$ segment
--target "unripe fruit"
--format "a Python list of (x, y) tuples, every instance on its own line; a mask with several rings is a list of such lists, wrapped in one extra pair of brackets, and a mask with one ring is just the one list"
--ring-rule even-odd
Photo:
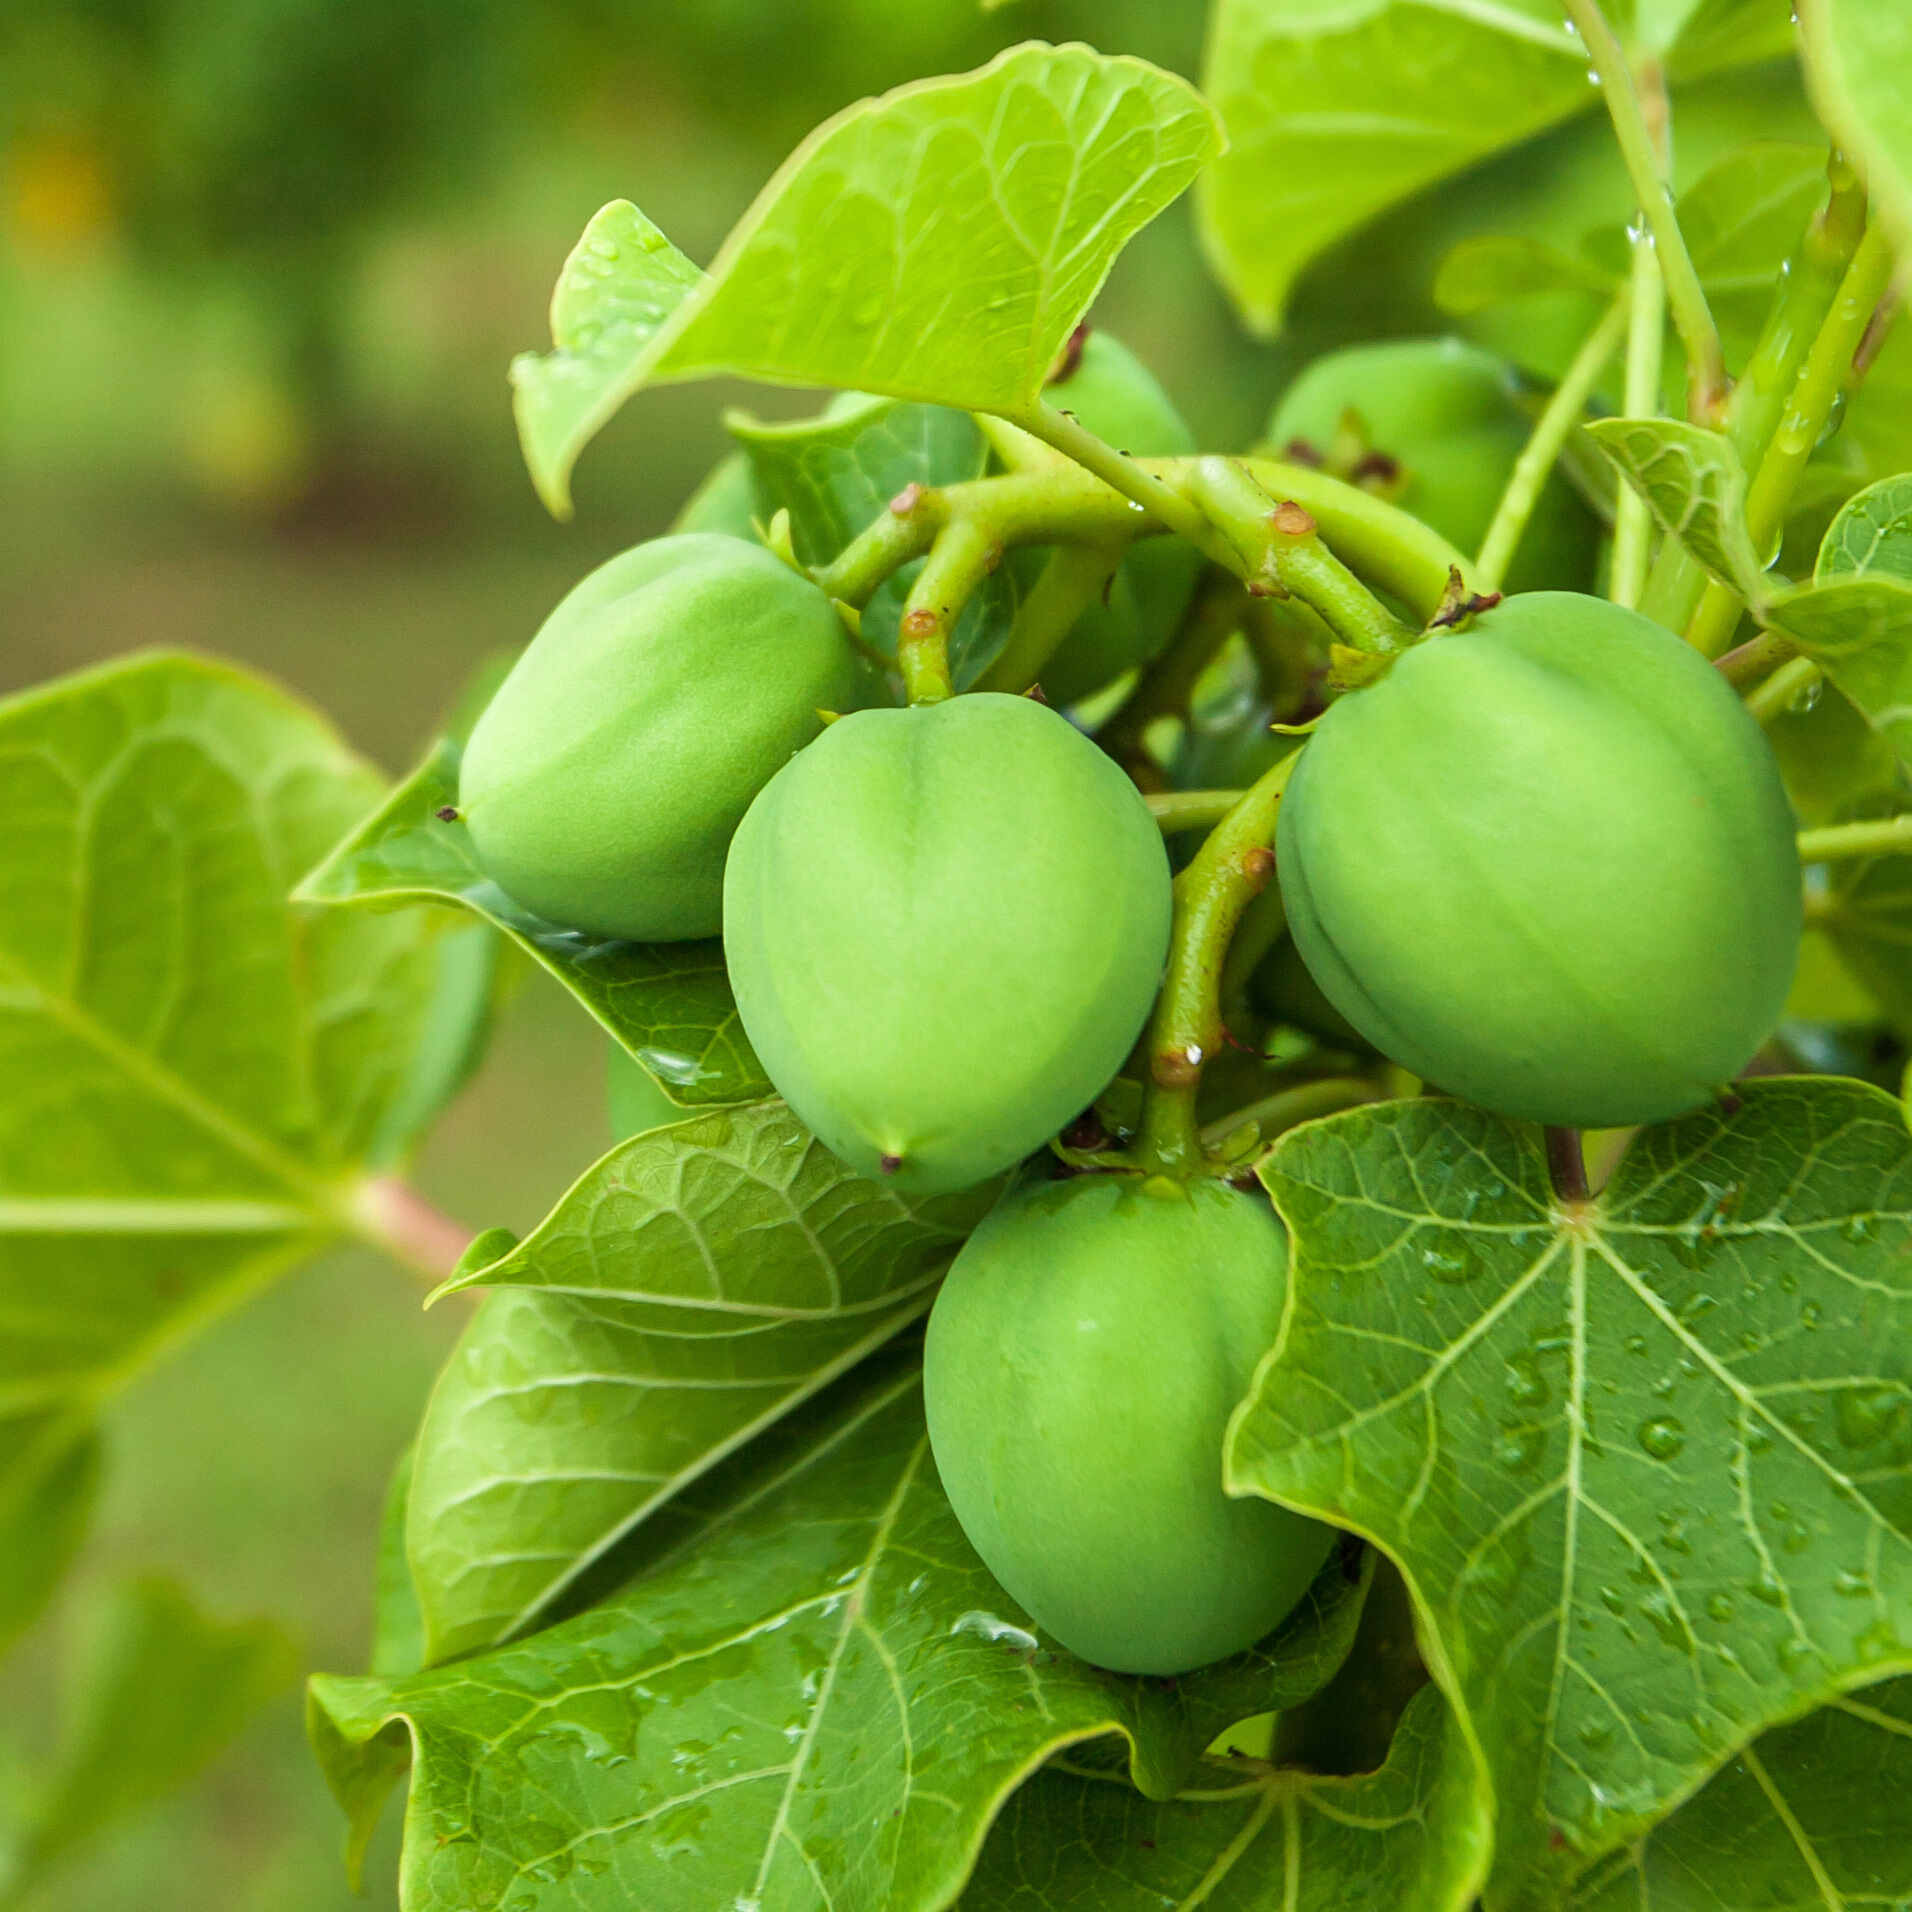
[[(1161, 649), (1181, 621), (1203, 561), (1200, 553), (1183, 539), (1160, 534), (1138, 540), (1122, 558), (1103, 603), (1086, 610), (1042, 669), (1040, 682), (1052, 703), (1069, 704), (1081, 700)], [(1044, 394), (1052, 404), (1073, 413), (1081, 424), (1114, 447), (1140, 457), (1185, 456), (1197, 450), (1193, 434), (1149, 369), (1117, 340), (1098, 330), (1089, 333), (1074, 371)]]
[(691, 533), (643, 543), (598, 568), (559, 603), (473, 729), (462, 763), (459, 804), (485, 871), (523, 906), (561, 925), (615, 937), (668, 942), (716, 934), (720, 926), (723, 863), (730, 837), (759, 788), (822, 728), (821, 709), (842, 710), (855, 698), (856, 660), (836, 612), (822, 592), (762, 547), (714, 533)]
[(1141, 1031), (1161, 975), (1170, 923), (1167, 857), (1147, 806), (1115, 764), (1057, 714), (1030, 699), (978, 692), (918, 708), (861, 711), (834, 725), (768, 784), (736, 833), (725, 881), (725, 951), (743, 1025), (769, 1077), (804, 1122), (851, 1167), (921, 1194), (970, 1187), (1018, 1161), (1078, 1114), (1115, 1074)]
[(1228, 1498), (1221, 1483), (1225, 1424), (1275, 1337), (1285, 1294), (1288, 1245), (1265, 1200), (1209, 1180), (1158, 1194), (1131, 1177), (1093, 1176), (1021, 1188), (993, 1212), (961, 1250), (933, 1308), (925, 1351), (924, 1389), (932, 1449), (945, 1490), (970, 1542), (1009, 1594), (1064, 1646), (1097, 1665), (1131, 1673), (1178, 1674), (1248, 1647), (1285, 1618), (1327, 1557), (1334, 1530), (1261, 1500)]
[(1612, 1127), (1663, 1119), (1698, 1105), (1746, 1063), (1778, 1019), (1795, 966), (1803, 914), (1793, 820), (1770, 747), (1725, 681), (1698, 653), (1640, 614), (1574, 594), (1538, 593), (1508, 600), (1459, 634), (1438, 636), (1404, 653), (1382, 680), (1335, 703), (1304, 750), (1280, 809), (1277, 861), (1291, 935), (1326, 996), (1379, 1049), (1429, 1081), (1503, 1114), (1561, 1126)]
[[(1369, 450), (1395, 460), (1407, 479), (1394, 501), (1441, 533), (1465, 555), (1478, 551), (1532, 424), (1515, 401), (1512, 369), (1492, 354), (1454, 338), (1367, 343), (1326, 354), (1303, 369), (1273, 410), (1265, 436), (1279, 456), (1297, 439), (1326, 455), (1350, 410), (1357, 416)], [(1551, 588), (1586, 588), (1594, 583), (1599, 531), (1593, 512), (1557, 471), (1544, 486), (1505, 583), (1509, 593)]]

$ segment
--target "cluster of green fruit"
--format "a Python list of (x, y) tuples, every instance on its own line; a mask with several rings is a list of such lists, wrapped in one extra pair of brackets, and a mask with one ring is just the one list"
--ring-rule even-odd
[[(463, 762), (460, 807), (486, 869), (524, 906), (600, 936), (669, 941), (720, 934), (742, 1021), (768, 1076), (809, 1128), (849, 1165), (910, 1197), (968, 1188), (1019, 1165), (1097, 1099), (1137, 1049), (1163, 976), (1175, 906), (1168, 858), (1147, 802), (1096, 740), (1044, 701), (985, 691), (902, 708), (884, 697), (824, 591), (758, 542), (697, 529), (644, 544), (596, 570), (558, 607), (475, 727)], [(1421, 1077), (1513, 1117), (1575, 1128), (1653, 1121), (1699, 1104), (1748, 1060), (1780, 1014), (1800, 933), (1800, 885), (1789, 811), (1765, 738), (1705, 660), (1647, 619), (1573, 590), (1533, 589), (1411, 648), (1376, 682), (1332, 703), (1296, 764), (1279, 815), (1277, 870), (1294, 951), (1345, 1030)], [(1327, 1554), (1331, 1530), (1220, 1487), (1222, 1431), (1280, 1323), (1287, 1261), (1281, 1227), (1263, 1197), (1218, 1177), (1114, 1173), (1022, 1181), (965, 1245), (934, 1307), (925, 1354), (930, 1437), (950, 1500), (984, 1562), (1049, 1632), (1088, 1660), (1123, 1671), (1178, 1673), (1249, 1645), (1287, 1613)], [(1270, 424), (1276, 446), (1384, 484), (1460, 543), (1478, 540), (1525, 429), (1500, 367), (1467, 349), (1437, 343), (1346, 352), (1305, 374)], [(1174, 630), (1200, 567), (1192, 548), (1164, 537), (1134, 547), (1109, 598), (1072, 631), (1044, 679), (1085, 695), (1149, 656)], [(1175, 456), (1193, 446), (1158, 386), (1111, 342), (1094, 339), (1065, 396), (1087, 423), (1126, 447)], [(1595, 520), (1565, 490), (1546, 505), (1525, 582), (1582, 584), (1595, 561)]]

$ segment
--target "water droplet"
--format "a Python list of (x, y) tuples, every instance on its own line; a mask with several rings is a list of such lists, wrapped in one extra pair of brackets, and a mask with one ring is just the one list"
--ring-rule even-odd
[(1781, 1536), (1781, 1546), (1783, 1551), (1791, 1555), (1799, 1555), (1809, 1550), (1813, 1543), (1813, 1535), (1805, 1523), (1795, 1521), (1785, 1528)]
[(1750, 1583), (1749, 1590), (1756, 1599), (1769, 1606), (1780, 1607), (1786, 1603), (1786, 1588), (1770, 1570), (1765, 1570), (1758, 1579)]
[(1797, 1680), (1816, 1669), (1820, 1656), (1810, 1641), (1793, 1636), (1782, 1642), (1778, 1650), (1778, 1658), (1782, 1669)]
[(1769, 1432), (1762, 1424), (1754, 1423), (1748, 1426), (1745, 1432), (1744, 1441), (1748, 1453), (1759, 1454), (1770, 1450), (1772, 1443), (1772, 1438)]
[(1649, 1345), (1645, 1334), (1635, 1333), (1624, 1338), (1623, 1346), (1626, 1352), (1633, 1355), (1644, 1355), (1647, 1351)]
[(1601, 1588), (1599, 1594), (1600, 1599), (1610, 1612), (1617, 1616), (1626, 1612), (1628, 1602), (1622, 1589), (1608, 1585)]
[(1838, 1436), (1849, 1446), (1868, 1446), (1904, 1429), (1908, 1421), (1908, 1397), (1896, 1389), (1880, 1386), (1848, 1390), (1840, 1395), (1837, 1405)]
[(1537, 1408), (1546, 1404), (1550, 1398), (1550, 1390), (1531, 1358), (1515, 1357), (1508, 1362), (1505, 1383), (1509, 1396), (1516, 1405), (1525, 1408)]
[(1422, 1249), (1421, 1263), (1436, 1280), (1450, 1284), (1460, 1284), (1470, 1279), (1479, 1271), (1479, 1264), (1470, 1256), (1429, 1246)]
[(1814, 677), (1794, 691), (1787, 703), (1787, 709), (1790, 714), (1801, 716), (1809, 715), (1819, 704), (1823, 691), (1823, 679)]
[(1689, 1642), (1685, 1623), (1671, 1596), (1663, 1590), (1656, 1589), (1643, 1598), (1640, 1604), (1640, 1611), (1664, 1643), (1671, 1647), (1683, 1647)]
[(1857, 1244), (1870, 1241), (1874, 1236), (1877, 1218), (1869, 1214), (1856, 1214), (1848, 1219), (1841, 1230), (1845, 1240)]
[(1723, 1592), (1719, 1592), (1710, 1597), (1706, 1605), (1706, 1612), (1711, 1619), (1722, 1624), (1729, 1622), (1734, 1618), (1736, 1606), (1731, 1596)]
[(1582, 1743), (1590, 1748), (1596, 1748), (1607, 1743), (1612, 1738), (1612, 1728), (1609, 1722), (1602, 1720), (1589, 1720), (1580, 1727), (1579, 1737)]
[(1802, 1306), (1800, 1313), (1801, 1322), (1807, 1329), (1816, 1329), (1822, 1319), (1822, 1310), (1817, 1303), (1809, 1302)]
[(1882, 1616), (1855, 1638), (1854, 1649), (1857, 1659), (1869, 1663), (1895, 1656), (1904, 1650), (1891, 1618)]
[(1865, 1573), (1852, 1570), (1843, 1570), (1834, 1576), (1832, 1587), (1834, 1594), (1848, 1598), (1867, 1598), (1873, 1591), (1872, 1581)]
[(1501, 1467), (1516, 1471), (1527, 1471), (1540, 1460), (1545, 1448), (1545, 1437), (1540, 1429), (1532, 1427), (1510, 1427), (1503, 1430), (1494, 1448), (1494, 1458)]
[(982, 1610), (969, 1610), (953, 1622), (949, 1630), (951, 1635), (972, 1634), (990, 1643), (1008, 1645), (1022, 1651), (1034, 1652), (1039, 1645), (1034, 1635), (992, 1613)]
[(1670, 1460), (1682, 1450), (1686, 1442), (1686, 1433), (1681, 1423), (1671, 1417), (1659, 1416), (1643, 1422), (1638, 1430), (1638, 1441), (1648, 1455), (1657, 1460)]

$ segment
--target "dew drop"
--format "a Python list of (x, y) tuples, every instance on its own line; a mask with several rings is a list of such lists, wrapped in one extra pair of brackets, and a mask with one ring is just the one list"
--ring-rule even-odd
[(1735, 1603), (1730, 1595), (1720, 1592), (1711, 1596), (1706, 1605), (1706, 1611), (1709, 1617), (1716, 1622), (1723, 1624), (1730, 1622), (1734, 1617), (1736, 1610)]
[(1602, 1604), (1612, 1613), (1617, 1616), (1625, 1613), (1627, 1609), (1627, 1600), (1623, 1591), (1616, 1587), (1610, 1585), (1601, 1587), (1599, 1594)]
[(1907, 1419), (1907, 1398), (1895, 1389), (1882, 1387), (1850, 1389), (1838, 1397), (1837, 1424), (1840, 1439), (1848, 1445), (1857, 1447), (1873, 1445), (1904, 1425)]
[(1813, 1533), (1803, 1522), (1795, 1521), (1786, 1527), (1781, 1536), (1781, 1546), (1783, 1551), (1791, 1555), (1798, 1555), (1807, 1552), (1813, 1544)]
[(1511, 1427), (1504, 1430), (1495, 1445), (1494, 1458), (1501, 1467), (1516, 1471), (1528, 1471), (1538, 1462), (1544, 1451), (1544, 1436), (1539, 1429), (1531, 1427)]
[(1444, 1283), (1455, 1284), (1466, 1282), (1478, 1272), (1478, 1263), (1468, 1256), (1430, 1246), (1422, 1248), (1421, 1263), (1435, 1279)]
[(1686, 1433), (1681, 1423), (1671, 1417), (1659, 1416), (1643, 1422), (1638, 1430), (1638, 1440), (1644, 1451), (1655, 1460), (1670, 1460), (1682, 1450), (1686, 1442)]
[(1870, 1596), (1873, 1591), (1872, 1581), (1865, 1573), (1851, 1570), (1843, 1570), (1834, 1576), (1831, 1588), (1836, 1595), (1847, 1598), (1862, 1598)]
[(1635, 1333), (1624, 1338), (1623, 1346), (1626, 1352), (1635, 1356), (1645, 1354), (1649, 1348), (1646, 1335)]
[(1546, 1404), (1550, 1398), (1550, 1390), (1531, 1359), (1517, 1357), (1509, 1361), (1505, 1378), (1507, 1392), (1515, 1404), (1524, 1408), (1537, 1408)]
[(1793, 1636), (1782, 1642), (1778, 1650), (1778, 1658), (1783, 1671), (1796, 1678), (1802, 1677), (1816, 1668), (1820, 1657), (1816, 1649), (1809, 1641)]
[(1807, 1329), (1817, 1329), (1822, 1319), (1822, 1310), (1818, 1304), (1809, 1302), (1802, 1306), (1800, 1313), (1801, 1322)]
[(1766, 1571), (1756, 1580), (1751, 1583), (1749, 1589), (1755, 1599), (1769, 1606), (1779, 1607), (1785, 1604), (1786, 1592), (1784, 1585), (1770, 1571)]

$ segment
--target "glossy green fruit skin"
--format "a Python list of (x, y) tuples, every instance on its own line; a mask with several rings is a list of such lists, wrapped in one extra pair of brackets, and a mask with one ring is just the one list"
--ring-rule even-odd
[[(1344, 410), (1359, 414), (1370, 448), (1393, 456), (1409, 477), (1395, 502), (1443, 534), (1466, 556), (1478, 551), (1531, 425), (1514, 400), (1511, 369), (1496, 356), (1457, 339), (1438, 338), (1363, 344), (1327, 354), (1305, 368), (1275, 406), (1265, 436), (1278, 454), (1297, 438), (1324, 452), (1335, 438)], [(1509, 593), (1545, 589), (1588, 589), (1594, 584), (1600, 530), (1593, 513), (1565, 479), (1555, 472), (1543, 490), (1504, 586)]]
[(1612, 1127), (1667, 1118), (1699, 1105), (1746, 1063), (1779, 1018), (1796, 962), (1803, 910), (1793, 819), (1769, 745), (1723, 679), (1700, 655), (1642, 615), (1575, 594), (1537, 593), (1507, 600), (1462, 631), (1411, 648), (1381, 681), (1333, 704), (1303, 753), (1279, 812), (1277, 861), (1291, 935), (1326, 996), (1377, 1048), (1436, 1085), (1506, 1115), (1562, 1126)]
[(725, 953), (744, 1028), (769, 1077), (804, 1122), (849, 1166), (914, 1194), (970, 1187), (1017, 1162), (1077, 1115), (1118, 1071), (1147, 1018), (1165, 961), (1171, 904), (1167, 856), (1146, 804), (1114, 763), (1055, 712), (1028, 698), (972, 692), (936, 705), (858, 712), (833, 725), (765, 788), (735, 836), (725, 882)]
[(619, 1043), (611, 1042), (608, 1046), (606, 1089), (607, 1110), (613, 1141), (620, 1142), (653, 1129), (688, 1119), (693, 1112), (672, 1102), (661, 1086)]
[[(1121, 561), (1103, 604), (1091, 608), (1077, 622), (1040, 672), (1042, 685), (1052, 704), (1076, 703), (1159, 650), (1180, 623), (1202, 563), (1201, 554), (1181, 538), (1158, 536), (1139, 540)], [(1151, 372), (1130, 350), (1104, 332), (1092, 331), (1071, 377), (1045, 391), (1048, 402), (1074, 413), (1082, 425), (1118, 449), (1145, 457), (1189, 456), (1197, 449), (1193, 434)]]
[(656, 539), (614, 558), (584, 579), (555, 610), (497, 692), (471, 734), (460, 771), (460, 806), (484, 870), (520, 904), (555, 923), (605, 936), (660, 942), (711, 936), (720, 928), (723, 863), (730, 838), (757, 791), (823, 727), (819, 709), (843, 709), (856, 697), (856, 661), (836, 612), (822, 592), (760, 546), (712, 532)]
[(1168, 1675), (1196, 1668), (1246, 1648), (1281, 1622), (1326, 1560), (1334, 1530), (1258, 1499), (1229, 1499), (1221, 1487), (1225, 1423), (1276, 1335), (1286, 1287), (1286, 1236), (1264, 1200), (1209, 1180), (1159, 1196), (1131, 1177), (1093, 1176), (1022, 1187), (993, 1212), (961, 1250), (931, 1312), (923, 1381), (932, 1449), (945, 1490), (970, 1542), (1008, 1593), (1052, 1636), (1085, 1660), (1120, 1672)]

